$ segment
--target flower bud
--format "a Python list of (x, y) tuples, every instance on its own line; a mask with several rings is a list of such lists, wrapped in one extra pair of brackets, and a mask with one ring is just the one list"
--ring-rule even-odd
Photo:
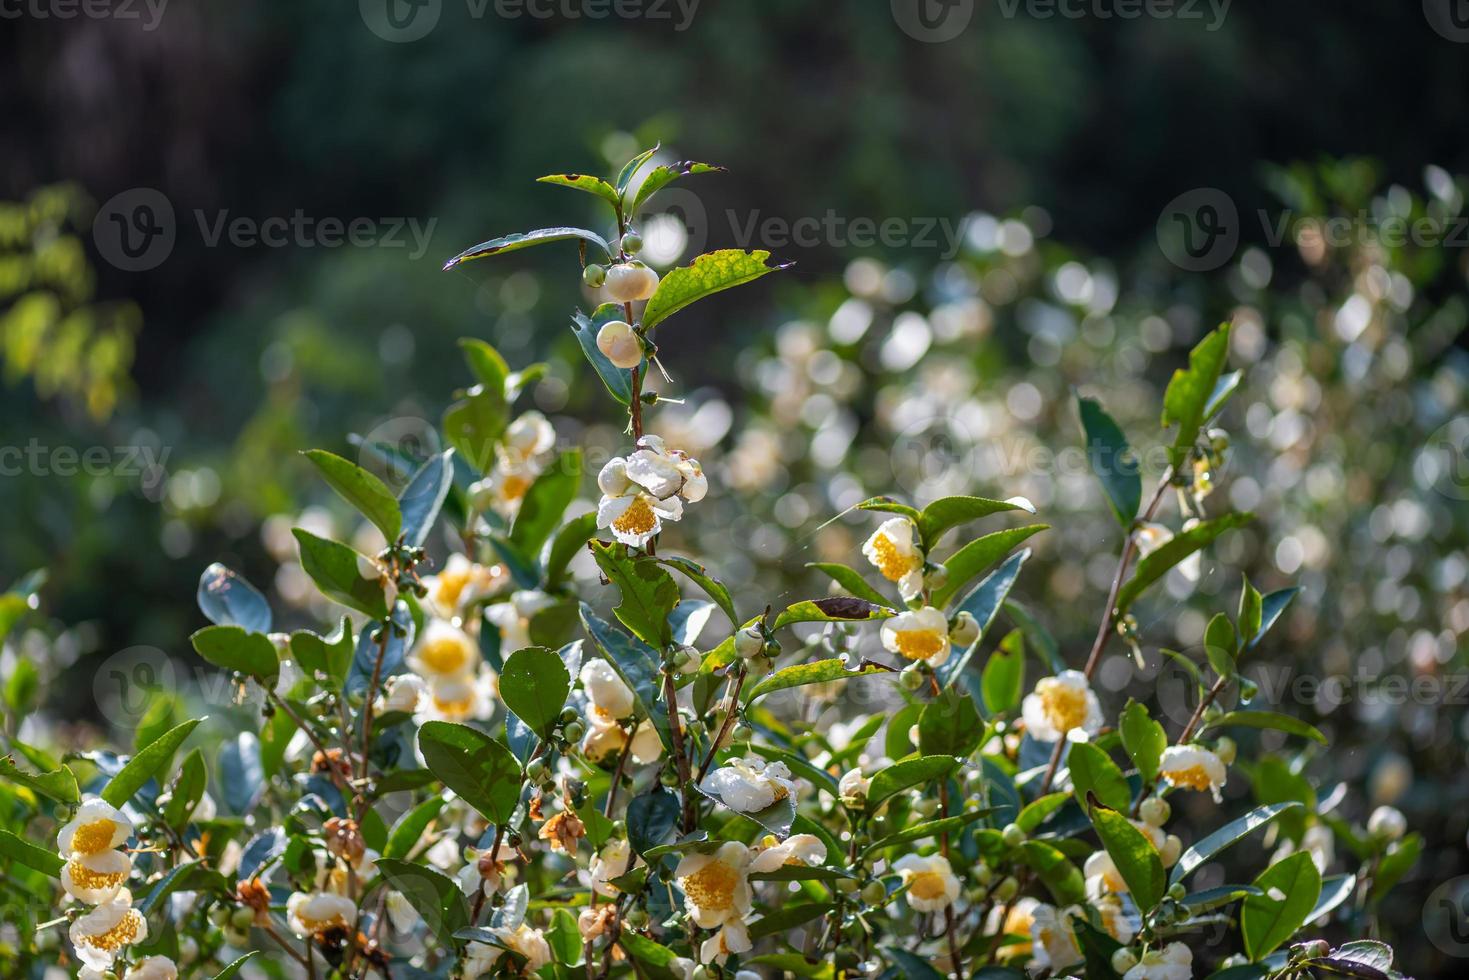
[(1138, 957), (1132, 950), (1124, 946), (1114, 951), (1111, 958), (1112, 969), (1119, 974), (1123, 974), (1137, 965)]
[(1171, 815), (1171, 807), (1165, 800), (1158, 797), (1150, 797), (1144, 800), (1139, 809), (1139, 815), (1144, 822), (1155, 827), (1161, 827), (1167, 822)]
[(691, 646), (685, 645), (679, 648), (676, 655), (675, 665), (678, 672), (684, 674), (689, 674), (698, 671), (702, 663), (702, 657), (698, 650)]
[(598, 349), (618, 368), (629, 369), (636, 367), (642, 362), (643, 350), (641, 341), (628, 323), (620, 320), (613, 320), (602, 325), (596, 339)]
[(994, 888), (992, 895), (995, 900), (1001, 902), (1009, 902), (1018, 894), (1019, 884), (1015, 876), (1007, 876)]
[(1227, 737), (1222, 737), (1217, 742), (1215, 746), (1214, 753), (1225, 766), (1231, 765), (1235, 760), (1237, 755), (1237, 747), (1233, 740)]
[(606, 275), (606, 268), (597, 264), (588, 264), (583, 271), (583, 278), (584, 284), (591, 288), (598, 288), (602, 286), (605, 281)]
[(866, 904), (874, 906), (882, 904), (887, 896), (886, 888), (880, 881), (874, 880), (864, 886), (861, 892), (861, 898)]
[(934, 563), (927, 563), (924, 568), (923, 581), (925, 589), (936, 590), (942, 589), (947, 583), (949, 579), (949, 572), (944, 564)]
[(842, 802), (850, 806), (860, 805), (866, 798), (870, 781), (863, 774), (860, 769), (852, 769), (843, 774), (839, 782), (839, 794)]
[(635, 255), (642, 250), (643, 241), (640, 235), (634, 231), (629, 231), (621, 238), (621, 247), (624, 254), (631, 255)]
[(581, 721), (574, 721), (564, 726), (563, 733), (567, 741), (572, 742), (578, 741), (584, 736), (586, 731), (585, 726)]
[(965, 649), (971, 646), (981, 637), (981, 627), (973, 615), (967, 611), (962, 611), (951, 621), (949, 635), (951, 643), (954, 647)]
[(615, 264), (606, 271), (605, 287), (611, 301), (619, 303), (625, 303), (648, 299), (652, 296), (658, 285), (659, 279), (656, 273), (642, 262), (635, 261)]
[(899, 681), (902, 687), (910, 692), (919, 690), (925, 682), (924, 674), (917, 665), (913, 664), (903, 669), (900, 674)]
[(1024, 842), (1027, 836), (1024, 830), (1015, 824), (1011, 823), (1004, 828), (1002, 832), (1002, 838), (1005, 844), (1010, 847), (1015, 847)]
[(747, 629), (741, 630), (735, 635), (734, 642), (736, 654), (743, 659), (749, 659), (759, 655), (763, 649), (765, 644), (764, 636), (758, 626), (752, 626)]
[(1166, 869), (1176, 864), (1182, 853), (1182, 841), (1177, 835), (1168, 834), (1165, 839), (1164, 845), (1160, 850), (1160, 860)]
[(844, 894), (850, 895), (857, 893), (860, 887), (860, 883), (856, 879), (848, 878), (838, 878), (836, 882), (837, 889)]
[(1405, 817), (1398, 809), (1388, 806), (1379, 806), (1371, 813), (1367, 825), (1368, 832), (1373, 837), (1382, 841), (1395, 841), (1403, 837), (1407, 828)]
[(1175, 882), (1168, 890), (1167, 894), (1170, 899), (1181, 902), (1187, 895), (1187, 890), (1182, 882)]

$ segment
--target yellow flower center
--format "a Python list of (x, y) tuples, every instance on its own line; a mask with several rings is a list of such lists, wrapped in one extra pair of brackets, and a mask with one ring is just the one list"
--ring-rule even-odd
[(446, 571), (440, 574), (437, 579), (438, 598), (445, 606), (457, 606), (459, 599), (470, 579), (472, 573), (468, 570), (451, 572)]
[(919, 660), (927, 660), (943, 651), (944, 636), (932, 630), (906, 630), (896, 632), (895, 641), (899, 652), (910, 659)]
[(453, 637), (446, 637), (426, 644), (419, 654), (419, 658), (427, 669), (434, 673), (447, 675), (459, 673), (468, 666), (470, 652), (464, 643)]
[(523, 476), (512, 474), (505, 477), (502, 484), (502, 497), (507, 501), (515, 501), (522, 498), (531, 485), (531, 480)]
[(946, 885), (945, 876), (939, 871), (921, 871), (914, 874), (910, 881), (910, 894), (920, 899), (928, 901), (944, 898), (946, 894)]
[(1087, 700), (1085, 691), (1052, 679), (1045, 679), (1036, 686), (1046, 716), (1057, 730), (1064, 734), (1072, 730), (1083, 726), (1087, 716)]
[(1183, 786), (1190, 789), (1201, 791), (1210, 789), (1211, 782), (1208, 774), (1202, 765), (1195, 765), (1186, 768), (1167, 771), (1162, 775), (1174, 786)]
[(128, 909), (116, 925), (101, 933), (81, 937), (85, 944), (105, 951), (114, 951), (135, 942), (141, 930), (143, 919), (138, 910)]
[(462, 718), (469, 715), (473, 707), (473, 695), (461, 699), (447, 700), (434, 696), (433, 701), (435, 707), (438, 712), (448, 718)]
[(698, 871), (682, 880), (682, 887), (689, 900), (700, 909), (715, 911), (724, 911), (733, 908), (734, 892), (739, 880), (739, 875), (735, 868), (718, 860), (710, 862)]
[(69, 876), (73, 884), (79, 888), (94, 890), (117, 887), (126, 879), (128, 874), (127, 870), (112, 872), (97, 871), (89, 867), (77, 858), (73, 858), (68, 863)]
[(651, 532), (656, 525), (656, 516), (649, 505), (643, 497), (637, 496), (623, 513), (611, 524), (614, 529), (625, 534), (634, 535), (642, 535)]
[(885, 535), (879, 535), (873, 544), (875, 559), (874, 563), (884, 577), (890, 581), (898, 581), (921, 564), (921, 559), (916, 554), (902, 552), (894, 541)]
[(105, 818), (83, 824), (76, 829), (71, 842), (71, 849), (75, 854), (94, 855), (111, 848), (115, 825), (111, 820)]

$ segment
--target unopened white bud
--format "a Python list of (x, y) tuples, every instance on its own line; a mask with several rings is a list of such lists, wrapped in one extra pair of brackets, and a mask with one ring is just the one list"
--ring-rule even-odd
[(641, 341), (628, 323), (620, 320), (606, 322), (599, 330), (596, 341), (599, 350), (617, 367), (623, 369), (630, 369), (639, 365), (642, 361), (643, 351)]

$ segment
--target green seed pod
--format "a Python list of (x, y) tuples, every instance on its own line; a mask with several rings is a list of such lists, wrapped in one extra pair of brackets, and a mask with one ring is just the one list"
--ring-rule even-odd
[(885, 887), (880, 881), (874, 880), (863, 886), (861, 893), (862, 900), (868, 905), (875, 906), (882, 904), (886, 900), (887, 892)]
[(584, 268), (583, 275), (583, 280), (586, 285), (591, 288), (597, 288), (603, 285), (606, 275), (606, 271), (605, 267), (595, 264), (589, 264)]
[(254, 911), (248, 908), (237, 908), (231, 913), (230, 920), (230, 926), (235, 929), (243, 931), (247, 931), (253, 923), (254, 919)]
[(840, 878), (836, 880), (836, 888), (844, 894), (849, 895), (857, 893), (861, 887), (860, 882), (854, 879), (848, 878)]
[(925, 682), (925, 678), (920, 668), (915, 664), (907, 667), (902, 670), (899, 677), (899, 682), (902, 687), (910, 692), (919, 690)]
[(643, 246), (643, 241), (640, 235), (634, 231), (629, 230), (621, 239), (621, 247), (623, 252), (628, 255), (635, 255), (640, 252)]
[(527, 763), (525, 771), (527, 777), (533, 781), (539, 781), (544, 774), (546, 769), (545, 762), (540, 759), (534, 759)]
[(1027, 835), (1024, 830), (1015, 824), (1011, 823), (1004, 828), (1002, 832), (1002, 838), (1005, 844), (1010, 847), (1015, 847), (1025, 841)]
[(1111, 958), (1111, 965), (1114, 971), (1120, 974), (1125, 973), (1137, 964), (1139, 958), (1129, 947), (1122, 947), (1115, 950)]
[(1009, 902), (1018, 894), (1019, 884), (1016, 878), (1012, 876), (1007, 876), (992, 890), (993, 897), (999, 902)]
[(580, 741), (585, 734), (586, 730), (584, 725), (580, 720), (569, 723), (563, 727), (563, 733), (565, 738), (570, 742), (575, 742)]
[(1187, 889), (1181, 882), (1177, 882), (1170, 887), (1167, 894), (1171, 899), (1181, 902), (1187, 895)]

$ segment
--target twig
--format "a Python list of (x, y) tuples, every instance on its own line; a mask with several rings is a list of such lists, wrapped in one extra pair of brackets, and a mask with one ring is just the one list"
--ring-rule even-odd
[(684, 834), (694, 831), (695, 818), (692, 796), (688, 785), (691, 777), (689, 757), (686, 753), (682, 727), (677, 706), (677, 692), (671, 671), (664, 671), (664, 695), (666, 700), (674, 752), (684, 799), (682, 819)]
[(748, 672), (742, 662), (738, 668), (730, 690), (729, 708), (698, 772), (697, 781), (701, 782), (707, 774), (721, 745), (732, 728), (737, 714), (740, 694)]

